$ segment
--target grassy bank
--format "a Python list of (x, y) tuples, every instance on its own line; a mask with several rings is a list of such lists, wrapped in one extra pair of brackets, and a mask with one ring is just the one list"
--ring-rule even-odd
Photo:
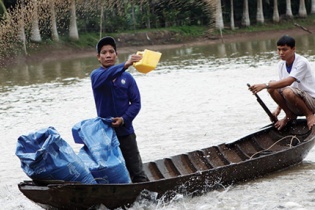
[[(106, 34), (115, 37), (119, 40), (119, 44), (126, 47), (131, 46), (147, 45), (158, 44), (177, 44), (177, 43), (189, 41), (197, 39), (203, 39), (211, 37), (217, 37), (223, 35), (223, 36), (230, 35), (234, 35), (246, 33), (259, 32), (266, 31), (285, 30), (297, 28), (297, 25), (302, 27), (306, 30), (309, 26), (313, 26), (315, 22), (315, 14), (306, 18), (299, 18), (283, 20), (279, 23), (267, 22), (263, 24), (254, 25), (247, 27), (239, 27), (232, 31), (228, 25), (221, 31), (213, 29), (209, 30), (210, 27), (200, 26), (191, 26), (175, 27), (156, 29), (152, 29), (133, 31), (128, 31), (121, 33), (110, 34)], [(94, 34), (80, 34), (80, 40), (76, 41), (66, 40), (68, 39), (62, 40), (59, 44), (71, 47), (82, 49), (94, 47), (98, 39), (99, 41), (100, 35), (96, 33)], [(106, 36), (104, 34), (101, 36)]]

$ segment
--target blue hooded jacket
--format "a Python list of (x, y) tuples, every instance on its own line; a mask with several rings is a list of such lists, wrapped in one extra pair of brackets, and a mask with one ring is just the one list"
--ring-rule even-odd
[(124, 63), (123, 64), (115, 65), (110, 67), (106, 69), (102, 66), (92, 71), (91, 76), (92, 87), (98, 116), (103, 118), (118, 117), (122, 117), (124, 120), (124, 125), (117, 128), (115, 128), (117, 136), (125, 136), (134, 133), (132, 122), (139, 112), (141, 107), (141, 102), (140, 93), (135, 80), (129, 72), (125, 72)]

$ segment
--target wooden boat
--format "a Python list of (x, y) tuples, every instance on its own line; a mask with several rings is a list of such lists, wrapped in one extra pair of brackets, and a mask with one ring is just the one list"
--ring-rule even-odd
[(133, 204), (139, 195), (146, 195), (149, 197), (156, 194), (156, 199), (162, 199), (167, 200), (172, 198), (176, 193), (181, 193), (187, 195), (197, 195), (224, 186), (256, 178), (272, 172), (278, 171), (299, 163), (303, 160), (314, 145), (315, 139), (315, 128), (309, 131), (305, 120), (300, 118), (279, 132), (271, 125), (267, 126), (256, 132), (239, 139), (233, 142), (210, 147), (150, 162), (144, 164), (144, 169), (150, 181), (149, 182), (128, 184), (111, 184), (87, 185), (78, 183), (60, 182), (51, 181), (50, 183), (44, 182), (27, 181), (21, 182), (18, 186), (20, 190), (26, 197), (47, 209), (54, 207), (60, 209), (87, 209), (103, 205), (110, 209), (114, 209), (120, 207), (127, 207)]

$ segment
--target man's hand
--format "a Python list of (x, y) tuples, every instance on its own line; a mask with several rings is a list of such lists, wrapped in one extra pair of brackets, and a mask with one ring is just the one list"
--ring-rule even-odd
[(134, 62), (137, 62), (141, 60), (142, 59), (142, 55), (132, 54), (129, 58), (125, 63), (124, 67), (127, 69), (128, 68), (132, 65), (133, 65)]
[(260, 91), (267, 88), (267, 85), (265, 84), (255, 84), (251, 86), (250, 85), (249, 90), (254, 94), (256, 94)]
[(115, 127), (119, 127), (123, 125), (124, 123), (124, 121), (122, 117), (116, 117), (112, 119), (112, 126)]

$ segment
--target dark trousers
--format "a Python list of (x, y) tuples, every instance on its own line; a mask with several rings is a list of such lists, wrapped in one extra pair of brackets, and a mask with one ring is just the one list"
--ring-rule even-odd
[(132, 182), (143, 182), (148, 181), (148, 179), (143, 170), (143, 165), (139, 150), (137, 144), (136, 140), (136, 136), (135, 134), (131, 134), (127, 136), (118, 136), (118, 139), (120, 143), (120, 148), (121, 150), (126, 163), (126, 166), (129, 172)]

